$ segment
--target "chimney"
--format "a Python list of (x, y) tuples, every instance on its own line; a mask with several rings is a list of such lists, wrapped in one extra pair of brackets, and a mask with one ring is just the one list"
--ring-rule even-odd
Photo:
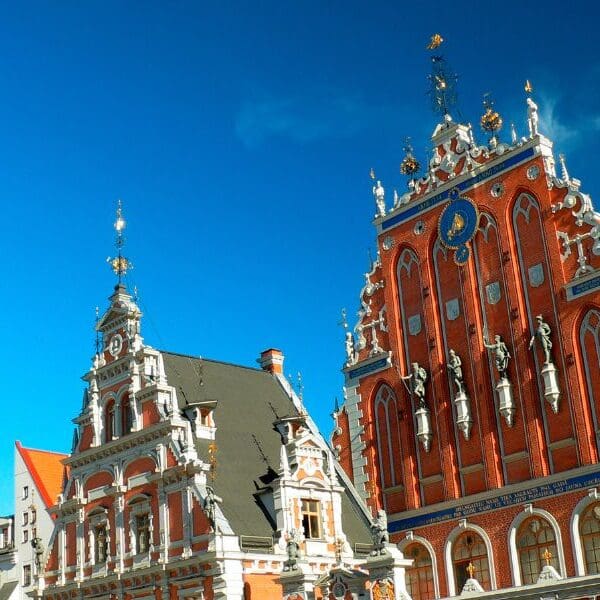
[(259, 363), (262, 369), (274, 375), (279, 374), (283, 374), (283, 365), (284, 355), (280, 350), (273, 348), (262, 351), (257, 362)]

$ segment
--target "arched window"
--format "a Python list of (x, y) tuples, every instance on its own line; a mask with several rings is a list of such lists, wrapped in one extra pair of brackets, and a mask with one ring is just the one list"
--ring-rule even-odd
[(432, 562), (432, 558), (427, 549), (421, 543), (413, 542), (404, 548), (403, 553), (406, 559), (413, 559), (413, 565), (406, 569), (406, 584), (408, 593), (413, 600), (431, 600), (435, 598), (434, 575)]
[(124, 435), (131, 432), (133, 424), (133, 419), (132, 408), (131, 403), (128, 396), (124, 396), (121, 402), (121, 415), (122, 431), (122, 435)]
[(397, 472), (401, 464), (395, 465), (400, 460), (399, 435), (398, 431), (396, 398), (390, 387), (382, 384), (375, 398), (374, 407), (377, 438), (377, 446), (381, 483), (383, 489), (394, 486), (401, 482), (401, 474)]
[(489, 564), (486, 545), (479, 534), (472, 530), (468, 530), (458, 536), (453, 545), (452, 554), (453, 569), (456, 585), (456, 593), (460, 594), (469, 576), (468, 568), (471, 563), (474, 569), (473, 576), (485, 590), (490, 590), (490, 575)]
[(520, 526), (517, 532), (516, 547), (517, 547), (522, 585), (536, 583), (543, 567), (546, 563), (546, 558), (551, 554), (550, 564), (560, 572), (557, 547), (554, 529), (548, 521), (539, 515), (535, 515), (526, 519)]
[(105, 434), (105, 441), (110, 441), (114, 439), (115, 435), (115, 409), (114, 400), (110, 400), (106, 405), (105, 410), (104, 420)]
[(583, 550), (586, 574), (589, 575), (600, 573), (600, 501), (590, 505), (585, 511), (580, 519), (580, 539)]

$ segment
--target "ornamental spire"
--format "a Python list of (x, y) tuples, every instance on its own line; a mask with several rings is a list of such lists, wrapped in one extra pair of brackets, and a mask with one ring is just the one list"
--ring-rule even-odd
[(445, 40), (437, 33), (432, 36), (429, 44), (427, 45), (427, 49), (435, 53), (431, 54), (432, 70), (429, 76), (430, 86), (429, 92), (432, 102), (433, 110), (442, 114), (445, 120), (451, 120), (449, 112), (450, 108), (456, 104), (456, 95), (455, 86), (457, 79), (457, 75), (452, 72), (448, 66), (444, 58), (437, 50)]
[(483, 103), (485, 111), (480, 120), (480, 125), (483, 130), (492, 134), (490, 141), (490, 145), (494, 148), (497, 144), (497, 139), (496, 135), (503, 125), (503, 120), (500, 114), (494, 110), (494, 103), (490, 93), (484, 94)]
[(125, 239), (123, 233), (126, 227), (126, 222), (123, 216), (121, 199), (118, 200), (118, 201), (114, 226), (116, 233), (115, 245), (117, 249), (117, 256), (113, 258), (109, 257), (107, 260), (111, 266), (112, 270), (117, 275), (119, 286), (122, 282), (122, 279), (133, 266), (131, 262), (122, 254), (122, 249), (125, 243)]

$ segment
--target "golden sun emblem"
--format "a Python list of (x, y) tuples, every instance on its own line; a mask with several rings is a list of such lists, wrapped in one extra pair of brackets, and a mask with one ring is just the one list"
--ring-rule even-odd
[(441, 45), (444, 40), (440, 34), (436, 33), (436, 34), (432, 35), (430, 41), (431, 42), (427, 45), (427, 49), (432, 50), (437, 48)]

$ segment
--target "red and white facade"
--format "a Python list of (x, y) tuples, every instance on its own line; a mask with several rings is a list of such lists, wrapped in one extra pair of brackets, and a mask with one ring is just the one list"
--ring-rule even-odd
[[(563, 158), (558, 172), (552, 142), (538, 132), (537, 105), (528, 97), (529, 136), (477, 146), (471, 127), (446, 119), (432, 134), (433, 155), (423, 178), (412, 181), (406, 194), (394, 197), (394, 206), (385, 208), (382, 185), (375, 186), (378, 255), (360, 295), (361, 307), (354, 337), (348, 333), (344, 406), (337, 412), (332, 442), (341, 463), (372, 512), (382, 508), (388, 513), (391, 538), (413, 563), (406, 582), (413, 599), (457, 596), (472, 579), (490, 597), (540, 597), (541, 593), (586, 597), (600, 587), (600, 463), (600, 216), (577, 180), (569, 176)], [(473, 201), (479, 213), (478, 229), (468, 245), (470, 257), (462, 266), (455, 261), (455, 251), (442, 243), (439, 230), (441, 211), (457, 196)], [(503, 385), (495, 364), (493, 342), (499, 334), (511, 356)], [(448, 369), (452, 349), (462, 362), (464, 397), (459, 397)], [(424, 406), (420, 406), (410, 377), (415, 363), (426, 372)], [(550, 326), (551, 360), (548, 366), (540, 343), (538, 315)], [(466, 571), (472, 562), (472, 578)]]

